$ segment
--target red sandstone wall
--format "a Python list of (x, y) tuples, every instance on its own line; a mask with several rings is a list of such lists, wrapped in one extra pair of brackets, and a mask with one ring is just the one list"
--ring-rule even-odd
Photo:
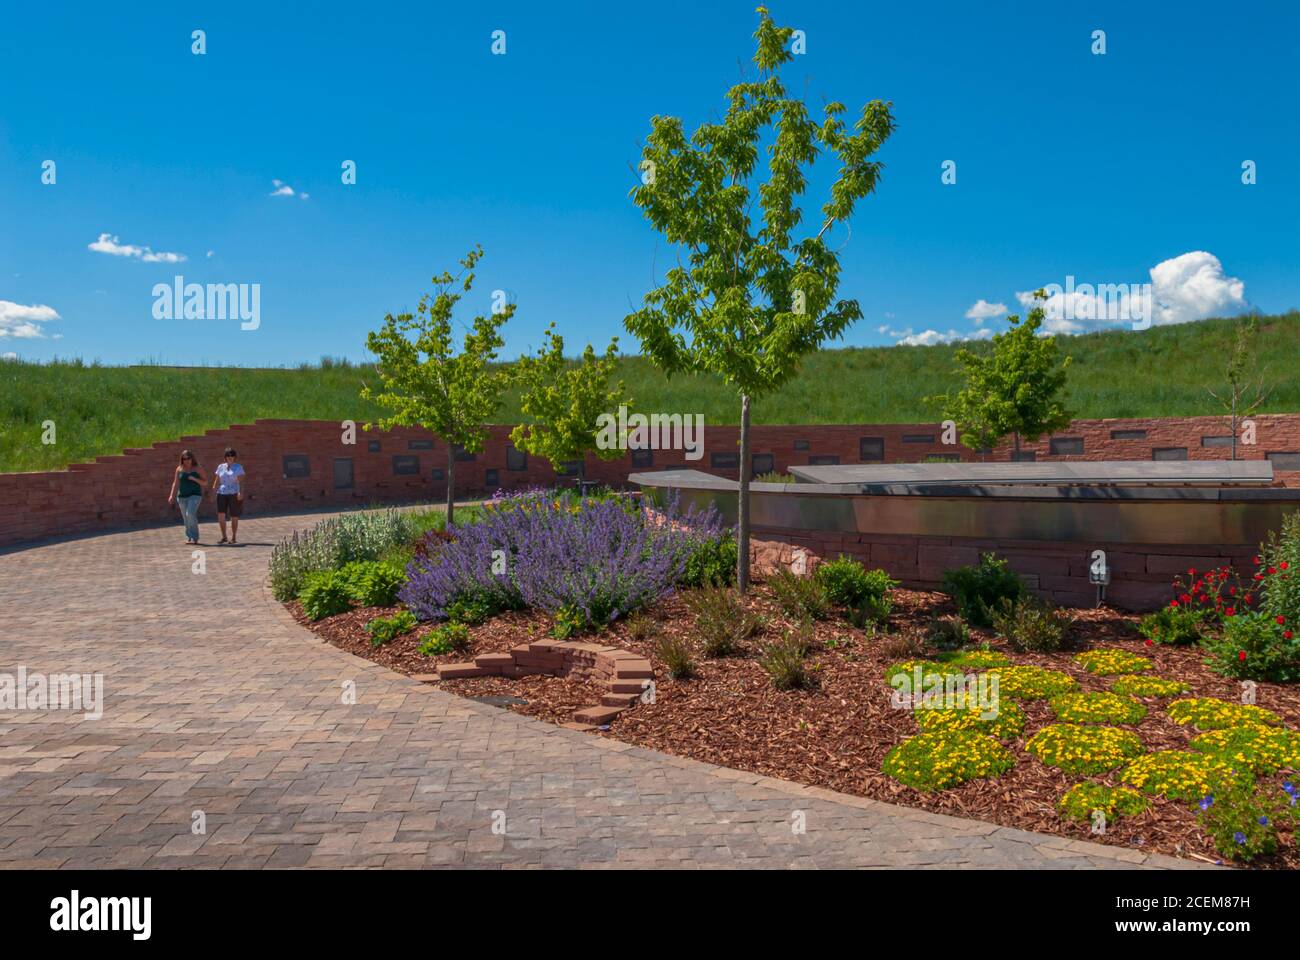
[(1105, 549), (1112, 580), (1106, 591), (1106, 602), (1121, 609), (1142, 611), (1154, 609), (1167, 603), (1173, 595), (1171, 585), (1175, 576), (1192, 568), (1203, 570), (1229, 565), (1246, 575), (1253, 571), (1254, 545), (1147, 545), (1037, 541), (901, 536), (814, 531), (793, 536), (789, 530), (756, 528), (750, 554), (760, 577), (780, 567), (810, 572), (819, 561), (847, 554), (870, 568), (882, 568), (906, 587), (925, 590), (940, 590), (945, 570), (976, 563), (981, 552), (994, 552), (1025, 578), (1031, 590), (1058, 606), (1089, 607), (1096, 603), (1096, 588), (1089, 583), (1088, 574), (1092, 550)]
[[(192, 447), (209, 475), (227, 444), (235, 446), (248, 473), (249, 498), (245, 514), (440, 499), (445, 495), (445, 481), (433, 479), (432, 470), (446, 470), (447, 446), (425, 430), (413, 428), (357, 434), (355, 446), (343, 445), (340, 424), (330, 421), (261, 420), (96, 459), (96, 463), (71, 465), (66, 471), (0, 475), (0, 547), (66, 534), (78, 534), (180, 519), (176, 510), (165, 502), (180, 449)], [(772, 468), (780, 472), (820, 457), (833, 457), (843, 464), (860, 463), (860, 439), (879, 438), (884, 444), (878, 462), (915, 462), (940, 454), (975, 460), (978, 455), (962, 446), (942, 446), (938, 423), (876, 425), (754, 426), (752, 447), (756, 458), (770, 454)], [(1186, 447), (1188, 459), (1227, 459), (1231, 449), (1201, 446), (1202, 436), (1226, 434), (1226, 418), (1209, 417), (1174, 420), (1080, 420), (1057, 436), (1083, 438), (1083, 456), (1051, 456), (1048, 439), (1023, 446), (1041, 459), (1151, 459), (1153, 447)], [(507, 463), (509, 426), (494, 426), (484, 453), (456, 467), (457, 494), (489, 493), (557, 482), (556, 472), (542, 459), (529, 456), (525, 470), (511, 471)], [(652, 450), (650, 465), (633, 466), (630, 454), (606, 463), (589, 454), (584, 465), (587, 477), (620, 486), (634, 471), (690, 467), (735, 479), (737, 467), (714, 466), (713, 455), (736, 454), (736, 426), (706, 426), (703, 459), (688, 462), (681, 451)], [(1258, 444), (1238, 449), (1242, 459), (1263, 459), (1270, 453), (1300, 453), (1300, 415), (1257, 416)], [(333, 460), (351, 458), (355, 483), (351, 489), (334, 489)], [(284, 476), (283, 456), (306, 455), (311, 473), (303, 479)], [(393, 456), (418, 456), (419, 475), (394, 476)], [(1114, 430), (1147, 430), (1143, 440), (1113, 440)], [(1010, 445), (1002, 445), (988, 459), (1008, 459)], [(1300, 473), (1283, 474), (1283, 481), (1300, 486)], [(214, 504), (206, 499), (201, 515), (211, 517)], [(412, 442), (430, 444), (429, 449), (410, 449)], [(489, 470), (497, 470), (495, 485), (488, 482)], [(379, 450), (370, 451), (370, 442), (378, 440)]]

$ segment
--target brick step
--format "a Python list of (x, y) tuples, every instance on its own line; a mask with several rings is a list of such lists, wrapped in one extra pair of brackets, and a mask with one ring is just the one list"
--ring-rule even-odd
[(633, 660), (621, 660), (616, 663), (616, 676), (621, 679), (648, 679), (653, 677), (653, 671), (649, 660), (639, 659)]
[(575, 721), (597, 725), (608, 723), (626, 708), (622, 707), (599, 705), (578, 709), (573, 716)]
[(479, 655), (474, 658), (474, 664), (481, 668), (495, 672), (514, 665), (514, 661), (510, 653), (489, 653)]
[(640, 698), (640, 694), (624, 693), (607, 693), (602, 695), (601, 700), (601, 705), (626, 708), (630, 708), (638, 702)]
[(471, 662), (465, 663), (442, 664), (437, 667), (438, 677), (443, 680), (479, 677), (488, 675), (488, 671)]
[(617, 679), (609, 684), (610, 692), (619, 694), (630, 693), (640, 694), (646, 687), (644, 680), (619, 680)]

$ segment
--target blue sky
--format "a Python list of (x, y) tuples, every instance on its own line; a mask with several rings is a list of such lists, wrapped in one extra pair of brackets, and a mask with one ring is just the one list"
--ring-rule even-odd
[[(0, 354), (170, 363), (293, 364), (335, 354), (363, 360), (365, 335), (388, 312), (413, 307), (434, 273), (451, 266), (476, 241), (487, 249), (473, 306), (487, 310), (491, 289), (504, 289), (520, 305), (507, 330), (507, 355), (534, 348), (552, 320), (572, 347), (618, 334), (627, 353), (637, 346), (621, 327), (670, 255), (627, 196), (651, 115), (681, 115), (690, 129), (710, 115), (753, 54), (754, 2), (651, 4), (251, 4), (9, 5), (0, 34)], [(996, 305), (1018, 311), (1017, 294), (1051, 282), (1142, 283), (1163, 263), (1156, 293), (1169, 323), (1253, 307), (1270, 313), (1300, 306), (1300, 89), (1295, 80), (1300, 4), (1028, 3), (905, 4), (771, 2), (776, 22), (805, 30), (807, 47), (785, 76), (813, 105), (839, 98), (855, 113), (868, 99), (892, 99), (899, 129), (879, 156), (888, 165), (878, 193), (860, 204), (850, 232), (836, 231), (844, 268), (841, 295), (858, 299), (865, 315), (844, 340), (856, 345), (974, 335), (998, 324)], [(245, 332), (236, 321), (154, 319), (152, 286), (180, 274), (190, 283), (260, 283), (261, 326)], [(979, 300), (996, 306), (982, 325), (966, 315)], [(491, 32), (506, 31), (506, 56), (491, 55)], [(193, 29), (206, 30), (207, 54), (191, 54)], [(357, 162), (357, 184), (340, 183), (342, 161)], [(42, 161), (56, 161), (57, 183), (41, 184)], [(957, 184), (941, 183), (943, 161), (957, 162)], [(1242, 161), (1255, 161), (1258, 183), (1242, 184)], [(1090, 52), (1096, 29), (1106, 31), (1106, 55)]]

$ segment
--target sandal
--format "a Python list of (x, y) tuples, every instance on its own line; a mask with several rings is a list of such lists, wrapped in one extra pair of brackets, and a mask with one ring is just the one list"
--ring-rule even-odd
[(229, 542), (227, 538), (224, 536), (220, 539), (219, 543), (224, 544)]

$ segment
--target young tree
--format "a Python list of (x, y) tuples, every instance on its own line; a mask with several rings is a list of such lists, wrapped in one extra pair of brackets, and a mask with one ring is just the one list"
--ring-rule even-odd
[(1235, 323), (1233, 345), (1228, 355), (1225, 371), (1226, 387), (1217, 391), (1207, 387), (1207, 392), (1227, 411), (1231, 419), (1232, 444), (1231, 459), (1236, 461), (1240, 419), (1249, 417), (1263, 405), (1270, 392), (1264, 385), (1264, 379), (1259, 367), (1257, 343), (1259, 321), (1253, 316)]
[[(664, 284), (646, 294), (643, 308), (625, 318), (625, 327), (639, 338), (644, 352), (667, 374), (709, 372), (736, 390), (740, 400), (740, 486), (738, 500), (738, 587), (743, 593), (749, 582), (750, 402), (776, 390), (797, 373), (801, 358), (862, 316), (856, 300), (836, 300), (840, 268), (838, 256), (824, 241), (829, 229), (851, 218), (856, 202), (875, 190), (882, 165), (871, 158), (895, 128), (889, 104), (875, 100), (865, 106), (851, 133), (840, 118), (847, 108), (840, 102), (827, 103), (821, 124), (811, 119), (804, 101), (787, 95), (777, 71), (793, 57), (787, 46), (794, 30), (776, 26), (765, 8), (760, 7), (754, 60), (760, 79), (734, 85), (727, 95), (728, 107), (722, 122), (702, 124), (688, 141), (679, 117), (654, 116), (642, 155), (641, 184), (630, 194), (647, 219), (678, 251), (677, 265), (667, 271)], [(794, 239), (804, 217), (799, 202), (807, 187), (806, 171), (825, 149), (835, 154), (840, 164), (815, 235)], [(767, 154), (765, 183), (755, 173), (763, 146)], [(750, 218), (757, 203), (760, 224)]]
[(943, 408), (944, 416), (957, 424), (963, 444), (975, 450), (990, 448), (1008, 434), (1014, 435), (1014, 457), (1019, 458), (1021, 437), (1035, 442), (1044, 434), (1066, 427), (1073, 418), (1060, 395), (1065, 385), (1071, 357), (1061, 358), (1056, 338), (1038, 336), (1045, 314), (1042, 303), (1046, 294), (1038, 290), (1034, 304), (1023, 324), (1018, 314), (1007, 317), (1011, 329), (993, 336), (990, 350), (977, 352), (961, 348), (955, 356), (966, 384), (956, 395), (929, 398)]
[(520, 424), (512, 430), (511, 439), (515, 446), (558, 465), (565, 461), (582, 459), (588, 450), (605, 460), (617, 459), (625, 452), (619, 448), (603, 449), (597, 441), (598, 419), (601, 414), (628, 404), (622, 381), (610, 386), (610, 379), (617, 368), (618, 338), (613, 338), (603, 356), (598, 356), (590, 343), (576, 364), (565, 359), (563, 338), (554, 332), (552, 323), (546, 330), (547, 345), (540, 348), (536, 357), (522, 356), (514, 369), (516, 381), (522, 388), (521, 411), (534, 422)]
[(482, 451), (487, 434), (484, 424), (500, 406), (509, 378), (505, 370), (493, 364), (503, 344), (499, 329), (513, 314), (516, 306), (507, 303), (498, 311), (474, 317), (472, 329), (467, 328), (460, 353), (455, 353), (452, 324), (454, 307), (472, 287), (475, 277), (474, 268), (484, 253), (479, 245), (460, 261), (463, 271), (454, 278), (448, 271), (432, 278), (435, 294), (422, 296), (416, 314), (387, 315), (380, 330), (368, 333), (367, 348), (379, 358), (376, 367), (380, 387), (363, 386), (361, 396), (393, 411), (378, 421), (383, 430), (399, 425), (426, 427), (448, 443), (446, 510), (448, 525), (454, 520), (455, 451), (457, 444), (470, 454)]

